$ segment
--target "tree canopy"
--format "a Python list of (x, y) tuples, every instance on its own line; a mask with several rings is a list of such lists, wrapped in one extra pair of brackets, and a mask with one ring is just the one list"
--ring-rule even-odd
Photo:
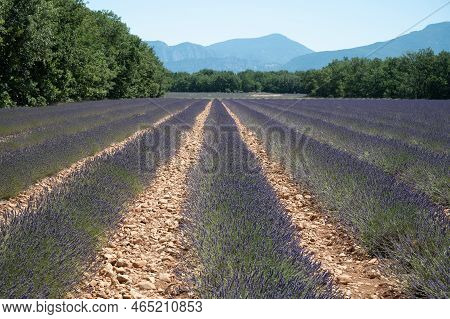
[(301, 93), (319, 97), (351, 97), (374, 98), (411, 98), (450, 99), (450, 53), (445, 51), (435, 55), (432, 50), (428, 49), (394, 58), (388, 58), (384, 60), (376, 59), (359, 58), (336, 60), (320, 70), (314, 70), (291, 73), (286, 71), (268, 72), (245, 71), (236, 74), (232, 72), (205, 70), (192, 74), (184, 73), (173, 73), (171, 83), (170, 90), (176, 92), (259, 92), (284, 93)]
[(153, 97), (163, 95), (168, 73), (150, 48), (136, 36), (130, 34), (129, 29), (117, 16), (110, 12), (96, 12), (89, 10), (81, 0), (1, 0), (0, 8), (0, 106), (13, 106), (18, 105), (39, 106), (62, 101), (66, 101), (114, 98)]

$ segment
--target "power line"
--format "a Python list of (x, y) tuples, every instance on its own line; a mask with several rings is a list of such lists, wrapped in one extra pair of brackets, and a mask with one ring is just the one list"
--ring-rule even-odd
[(396, 37), (395, 38), (388, 41), (379, 47), (372, 51), (367, 55), (366, 54), (365, 58), (368, 58), (380, 50), (384, 48), (390, 44), (395, 41), (400, 37), (404, 35), (412, 29), (435, 14), (443, 9), (450, 4), (450, 0), (438, 8), (407, 29), (401, 33)]

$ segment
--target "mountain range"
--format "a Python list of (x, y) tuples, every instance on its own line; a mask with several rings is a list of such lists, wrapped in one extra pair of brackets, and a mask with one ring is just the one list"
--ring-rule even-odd
[(443, 50), (450, 51), (450, 22), (433, 24), (420, 31), (416, 31), (385, 42), (379, 42), (369, 45), (349, 49), (332, 51), (315, 52), (303, 45), (280, 34), (273, 34), (259, 38), (241, 39), (235, 39), (206, 46), (185, 42), (172, 47), (161, 41), (147, 41), (148, 45), (152, 47), (157, 55), (169, 70), (174, 71), (196, 72), (202, 69), (227, 70), (237, 72), (249, 69), (259, 71), (283, 70), (298, 71), (322, 68), (335, 59), (358, 57), (381, 58), (400, 56), (405, 53), (431, 47), (436, 53)]
[(235, 39), (222, 42), (207, 46), (203, 46), (187, 42), (173, 46), (169, 46), (165, 43), (160, 41), (147, 42), (169, 70), (178, 71), (194, 72), (206, 68), (218, 70), (223, 70), (242, 71), (247, 69), (260, 70), (268, 70), (277, 69), (295, 57), (314, 52), (303, 45), (278, 34), (273, 34), (264, 37), (249, 39)]

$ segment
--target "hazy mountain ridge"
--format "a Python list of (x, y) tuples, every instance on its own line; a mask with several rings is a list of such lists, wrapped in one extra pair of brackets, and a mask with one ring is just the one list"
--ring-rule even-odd
[(209, 50), (205, 47), (197, 44), (186, 42), (173, 46), (169, 46), (165, 43), (161, 41), (150, 41), (146, 43), (148, 43), (154, 50), (157, 55), (162, 61), (163, 63), (174, 62), (183, 60), (194, 59), (203, 59), (213, 57), (215, 57), (214, 53)]
[(238, 72), (248, 69), (260, 71), (283, 70), (295, 71), (321, 68), (335, 59), (358, 57), (383, 58), (399, 56), (407, 52), (428, 48), (432, 48), (436, 53), (443, 50), (450, 51), (450, 22), (444, 22), (430, 25), (420, 31), (415, 31), (392, 40), (354, 48), (334, 51), (314, 52), (305, 46), (290, 39), (280, 34), (273, 34), (259, 38), (241, 39), (234, 39), (206, 46), (186, 42), (171, 47), (161, 41), (151, 41), (147, 42), (154, 50), (156, 54), (170, 71), (177, 71), (195, 72), (207, 68), (215, 70), (226, 70)]
[(312, 53), (313, 51), (302, 45), (279, 34), (273, 34), (264, 37), (248, 39), (234, 39), (206, 46), (186, 42), (173, 46), (169, 46), (165, 43), (161, 41), (151, 41), (147, 42), (154, 50), (157, 55), (167, 67), (172, 71), (181, 71), (194, 72), (204, 68), (212, 68), (216, 70), (222, 70), (241, 71), (246, 69), (261, 70), (267, 70), (279, 68), (285, 63), (298, 56), (304, 54)]
[(249, 39), (235, 39), (217, 43), (207, 47), (220, 57), (235, 57), (239, 58), (267, 64), (282, 64), (286, 63), (294, 57), (315, 52), (305, 46), (286, 37), (280, 34), (272, 34), (264, 37)]
[(318, 52), (297, 57), (293, 59), (284, 65), (284, 69), (291, 71), (314, 69), (322, 68), (335, 59), (359, 57), (382, 58), (399, 56), (410, 51), (417, 51), (421, 49), (432, 48), (435, 52), (446, 51), (450, 51), (450, 22), (433, 24), (420, 31), (415, 31), (392, 40), (383, 42), (379, 42), (365, 46), (342, 50)]

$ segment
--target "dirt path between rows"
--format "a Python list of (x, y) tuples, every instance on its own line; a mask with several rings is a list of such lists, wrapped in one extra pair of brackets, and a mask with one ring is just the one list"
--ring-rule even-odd
[(313, 258), (321, 264), (322, 268), (332, 275), (334, 283), (346, 298), (371, 298), (375, 299), (382, 298), (398, 298), (402, 296), (400, 283), (396, 278), (387, 276), (380, 271), (378, 259), (369, 257), (356, 243), (354, 239), (340, 226), (331, 220), (321, 209), (310, 193), (304, 189), (289, 176), (280, 164), (270, 159), (263, 145), (254, 134), (242, 124), (237, 116), (226, 107), (227, 110), (237, 124), (242, 138), (252, 152), (256, 155), (269, 182), (276, 192), (282, 204), (290, 216), (301, 237), (300, 245), (307, 251), (313, 254)]
[(112, 236), (107, 247), (103, 248), (99, 254), (95, 264), (100, 264), (100, 268), (91, 274), (87, 274), (82, 283), (69, 294), (68, 298), (123, 298), (130, 299), (145, 298), (149, 299), (164, 298), (191, 298), (195, 297), (193, 289), (181, 279), (182, 275), (177, 272), (183, 267), (189, 248), (185, 247), (179, 224), (182, 219), (182, 206), (187, 194), (186, 184), (188, 171), (197, 162), (203, 139), (204, 124), (211, 107), (211, 101), (197, 118), (193, 129), (184, 136), (179, 150), (168, 162), (157, 169), (155, 176), (148, 188), (143, 192), (129, 205), (122, 223)]
[(29, 134), (30, 130), (28, 130), (26, 131), (21, 132), (14, 134), (12, 134), (4, 136), (0, 136), (0, 143), (5, 143), (14, 138), (16, 138), (20, 136), (24, 136), (28, 134)]
[(27, 208), (36, 206), (41, 198), (50, 193), (53, 188), (64, 183), (68, 182), (75, 172), (82, 170), (85, 166), (101, 157), (111, 155), (123, 149), (127, 144), (132, 142), (143, 135), (157, 127), (173, 116), (174, 116), (190, 106), (172, 114), (166, 116), (154, 123), (151, 127), (138, 131), (124, 140), (120, 142), (112, 144), (101, 151), (91, 156), (82, 159), (72, 164), (68, 167), (62, 170), (56, 174), (42, 179), (37, 182), (16, 196), (6, 200), (0, 200), (0, 223), (4, 218), (5, 214), (10, 213), (15, 214), (19, 214)]

